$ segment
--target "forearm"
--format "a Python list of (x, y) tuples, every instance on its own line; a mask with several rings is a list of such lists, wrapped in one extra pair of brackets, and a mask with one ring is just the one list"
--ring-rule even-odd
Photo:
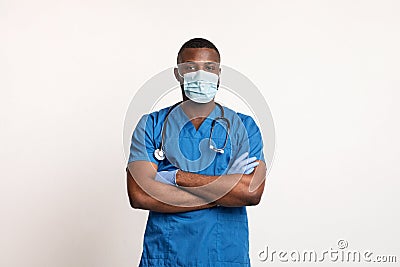
[(178, 171), (176, 177), (177, 184), (182, 187), (186, 191), (201, 197), (209, 201), (214, 201), (217, 205), (228, 206), (245, 206), (258, 204), (262, 195), (265, 183), (265, 164), (262, 162), (261, 166), (256, 168), (255, 172), (249, 175), (243, 174), (233, 174), (218, 176), (211, 176), (196, 174), (188, 172)]
[[(182, 212), (207, 208), (217, 205), (214, 203), (210, 203), (201, 197), (180, 189), (174, 186), (167, 185), (156, 181), (149, 177), (143, 176), (138, 173), (134, 177), (128, 170), (127, 175), (127, 181), (129, 198), (131, 206), (134, 208), (149, 210), (160, 212), (166, 212), (170, 213), (177, 212)], [(133, 171), (134, 175), (135, 175), (135, 171)]]
[[(216, 205), (214, 202), (206, 204), (200, 204), (206, 202), (202, 198), (198, 197), (195, 199), (192, 198), (193, 195), (190, 195), (190, 199), (186, 199), (186, 201), (181, 201), (181, 203), (177, 206), (171, 204), (167, 204), (166, 202), (158, 200), (146, 194), (142, 196), (142, 203), (137, 206), (132, 207), (145, 210), (157, 211), (155, 212), (172, 213), (183, 212), (196, 210), (208, 208), (212, 207)], [(179, 192), (174, 192), (174, 194), (179, 194), (182, 192), (189, 193), (182, 190)], [(194, 204), (196, 201), (198, 204)], [(190, 206), (184, 206), (188, 204)]]
[[(241, 178), (246, 178), (239, 174), (235, 174), (219, 176), (206, 176), (187, 172), (179, 171), (177, 174), (177, 184), (182, 187), (186, 191), (204, 198), (209, 201), (213, 201), (217, 204), (223, 206), (245, 206), (249, 204), (250, 200), (249, 194), (246, 191), (246, 187), (244, 183), (240, 182)], [(199, 181), (207, 181), (210, 183), (202, 183)]]

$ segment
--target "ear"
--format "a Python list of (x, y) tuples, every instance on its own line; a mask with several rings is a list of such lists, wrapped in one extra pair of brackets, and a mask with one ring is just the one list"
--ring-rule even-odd
[(183, 78), (179, 75), (178, 68), (174, 68), (174, 74), (177, 81), (181, 84), (183, 84)]

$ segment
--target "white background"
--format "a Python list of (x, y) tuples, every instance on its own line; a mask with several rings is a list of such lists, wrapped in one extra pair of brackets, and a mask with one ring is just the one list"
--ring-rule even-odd
[(400, 51), (400, 1), (178, 1), (44, 1), (0, 0), (0, 158), (1, 162), (0, 185), (0, 266), (136, 266), (139, 260), (147, 212), (130, 208), (126, 191), (125, 164), (122, 140), (124, 116), (132, 97), (143, 83), (157, 73), (175, 64), (177, 51), (184, 42), (193, 37), (204, 37), (214, 42), (221, 51), (222, 63), (232, 67), (249, 77), (262, 91), (274, 116), (277, 141), (275, 160), (268, 179), (262, 201), (258, 206), (248, 208), (250, 227), (251, 260), (254, 266), (285, 266), (279, 262), (259, 262), (257, 253), (266, 246), (276, 250), (325, 250), (336, 247), (337, 239), (346, 239), (353, 250), (369, 250), (380, 255), (397, 255), (399, 261), (399, 177)]

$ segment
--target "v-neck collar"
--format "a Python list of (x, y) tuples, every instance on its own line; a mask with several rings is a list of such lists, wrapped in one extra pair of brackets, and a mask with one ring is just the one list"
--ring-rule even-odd
[(219, 109), (218, 105), (216, 103), (213, 109), (209, 114), (202, 122), (197, 130), (187, 115), (182, 108), (180, 104), (178, 107), (180, 113), (181, 111), (182, 117), (183, 119), (184, 117), (184, 123), (189, 123), (189, 124), (188, 128), (192, 136), (194, 136), (200, 134), (204, 132), (203, 128), (206, 127), (205, 124), (209, 124), (211, 128), (211, 122), (216, 116), (216, 114)]

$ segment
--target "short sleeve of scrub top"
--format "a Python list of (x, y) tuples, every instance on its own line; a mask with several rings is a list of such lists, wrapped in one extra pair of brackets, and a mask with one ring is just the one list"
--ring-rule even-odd
[(237, 113), (239, 117), (240, 117), (245, 128), (247, 132), (247, 136), (249, 144), (249, 151), (240, 151), (240, 147), (239, 150), (238, 155), (240, 155), (245, 152), (249, 152), (249, 158), (251, 157), (255, 157), (259, 160), (265, 161), (263, 150), (263, 146), (262, 137), (260, 130), (253, 118), (250, 116), (239, 113)]
[(137, 125), (132, 135), (132, 137), (130, 149), (130, 153), (128, 163), (141, 160), (145, 161), (149, 161), (154, 163), (158, 166), (158, 161), (154, 156), (154, 152), (156, 148), (153, 138), (154, 127), (153, 126), (153, 117), (148, 114), (142, 116)]

